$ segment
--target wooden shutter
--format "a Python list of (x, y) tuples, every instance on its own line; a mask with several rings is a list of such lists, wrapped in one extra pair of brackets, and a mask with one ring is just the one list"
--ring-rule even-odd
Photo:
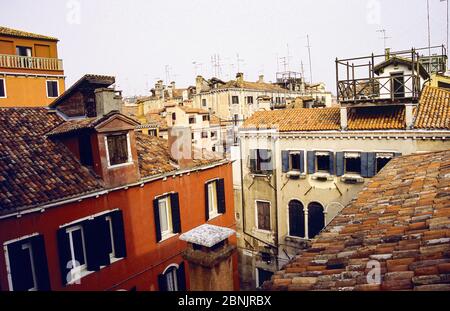
[(334, 175), (335, 173), (335, 156), (333, 152), (330, 152), (329, 155), (329, 171), (330, 175)]
[(289, 171), (289, 151), (282, 151), (282, 172), (285, 173)]
[(185, 270), (185, 266), (184, 262), (182, 262), (179, 264), (179, 268), (177, 270), (177, 278), (178, 290), (181, 291), (186, 291), (186, 283)]
[(225, 191), (224, 179), (220, 179), (216, 181), (216, 186), (218, 205), (218, 213), (223, 214), (225, 214), (226, 210), (226, 206)]
[(159, 274), (158, 277), (158, 281), (159, 291), (167, 291), (167, 285), (166, 278), (164, 274)]
[(336, 164), (336, 176), (340, 176), (344, 175), (344, 152), (336, 152), (336, 162), (335, 160)]
[(83, 228), (85, 240), (86, 253), (87, 269), (89, 271), (100, 271), (100, 254), (99, 248), (103, 241), (101, 241), (100, 236), (101, 234), (97, 231), (97, 222), (94, 219), (83, 222)]
[(156, 240), (157, 242), (161, 241), (162, 237), (161, 236), (161, 231), (159, 213), (159, 208), (158, 199), (156, 199), (154, 200), (153, 201), (154, 216), (155, 228)]
[(208, 187), (209, 183), (205, 183), (204, 187), (204, 191), (205, 195), (204, 194), (205, 200), (205, 218), (207, 222), (209, 219), (209, 194)]
[(257, 150), (253, 149), (252, 149), (249, 154), (249, 168), (252, 173), (256, 172), (257, 168)]
[(95, 231), (97, 232), (98, 236), (97, 252), (98, 260), (100, 266), (105, 266), (110, 264), (110, 254), (112, 250), (110, 240), (111, 242), (111, 236), (109, 230), (109, 223), (106, 219), (106, 215), (102, 215), (94, 218), (95, 224)]
[(300, 172), (303, 173), (305, 172), (305, 165), (304, 163), (305, 159), (305, 155), (303, 149), (301, 152), (300, 150), (300, 155), (299, 159), (300, 163), (299, 168), (300, 166)]
[(305, 229), (304, 212), (302, 203), (298, 201), (294, 200), (289, 203), (289, 235), (292, 236), (301, 237), (305, 237)]
[(315, 152), (313, 151), (307, 151), (307, 158), (308, 170), (308, 174), (314, 174), (315, 172)]
[(368, 168), (368, 153), (364, 152), (360, 154), (361, 166), (361, 176), (366, 178), (369, 177)]
[(112, 212), (111, 215), (113, 230), (114, 243), (115, 253), (116, 258), (124, 258), (127, 256), (125, 231), (123, 217), (123, 213), (120, 209), (116, 211)]
[(376, 153), (372, 152), (370, 153), (368, 153), (368, 177), (372, 177), (376, 175)]
[(71, 267), (72, 266), (68, 263), (71, 259), (70, 247), (68, 233), (66, 232), (66, 228), (60, 228), (57, 232), (58, 250), (60, 269), (62, 284), (65, 285), (67, 284), (68, 273), (69, 273), (71, 269), (67, 267)]
[(43, 235), (38, 235), (32, 239), (31, 245), (32, 243), (33, 258), (37, 283), (38, 290), (43, 291), (48, 291), (51, 289), (50, 285), (48, 265), (44, 239)]
[(172, 222), (173, 232), (176, 233), (181, 233), (181, 221), (180, 214), (179, 197), (178, 193), (172, 193), (170, 196), (171, 210), (172, 218)]

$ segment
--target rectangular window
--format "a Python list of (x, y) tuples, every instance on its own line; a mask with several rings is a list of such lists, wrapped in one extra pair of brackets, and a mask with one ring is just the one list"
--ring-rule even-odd
[(203, 138), (208, 138), (208, 132), (206, 131), (202, 131), (201, 136)]
[(265, 174), (270, 172), (273, 170), (272, 163), (272, 158), (271, 154), (272, 154), (271, 150), (263, 149), (256, 149), (250, 151), (250, 170), (252, 173), (261, 174)]
[(260, 288), (263, 284), (266, 281), (270, 281), (271, 278), (273, 274), (273, 272), (269, 271), (259, 268), (257, 268), (257, 287)]
[(195, 116), (191, 116), (190, 118), (189, 116), (189, 124), (195, 124), (196, 123)]
[(246, 97), (247, 101), (247, 104), (253, 104), (253, 96), (248, 96)]
[(172, 113), (172, 120), (175, 121), (176, 119), (176, 113)]
[(301, 169), (300, 165), (301, 163), (301, 157), (299, 152), (291, 152), (289, 155), (289, 163), (290, 171), (300, 171)]
[(67, 228), (66, 231), (69, 237), (69, 241), (70, 255), (69, 259), (71, 264), (72, 270), (71, 268), (73, 274), (79, 273), (83, 271), (87, 270), (86, 251), (86, 247), (83, 227), (80, 225)]
[(161, 234), (162, 238), (163, 238), (173, 233), (172, 222), (172, 218), (170, 206), (170, 199), (168, 196), (158, 200), (159, 208), (159, 217)]
[(376, 173), (380, 172), (383, 167), (387, 164), (388, 164), (390, 160), (394, 157), (394, 154), (392, 153), (376, 153)]
[(52, 98), (57, 98), (59, 95), (58, 85), (58, 81), (54, 80), (48, 80), (47, 82), (46, 80), (47, 93), (47, 97)]
[(210, 121), (210, 116), (208, 115), (203, 115), (202, 119), (204, 120), (202, 121)]
[(109, 163), (109, 166), (113, 166), (123, 164), (128, 162), (132, 162), (130, 160), (128, 134), (116, 134), (114, 135), (110, 135), (106, 137), (107, 143), (107, 147)]
[(345, 152), (344, 155), (344, 170), (345, 174), (361, 174), (361, 154), (358, 152)]
[(208, 194), (208, 201), (209, 215), (209, 219), (210, 219), (218, 215), (218, 211), (217, 204), (218, 203), (217, 199), (217, 195), (216, 182), (214, 181), (207, 184)]
[(316, 159), (316, 171), (319, 172), (330, 172), (330, 153), (328, 152), (321, 152), (319, 151), (315, 153)]
[(211, 134), (211, 138), (213, 138), (213, 139), (217, 137), (217, 132), (216, 131), (212, 131)]
[(207, 106), (207, 103), (206, 99), (202, 99), (202, 106), (205, 107)]
[(16, 55), (21, 56), (28, 57), (32, 57), (32, 49), (31, 47), (17, 46), (16, 47)]
[(239, 97), (237, 96), (232, 96), (232, 104), (239, 104)]
[(6, 98), (6, 90), (5, 79), (0, 79), (0, 98)]
[(258, 201), (256, 202), (257, 212), (257, 228), (261, 230), (269, 231), (271, 230), (270, 217), (270, 202)]

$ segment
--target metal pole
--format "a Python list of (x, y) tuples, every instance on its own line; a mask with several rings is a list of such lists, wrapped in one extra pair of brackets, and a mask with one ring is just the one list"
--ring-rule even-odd
[[(430, 25), (430, 19), (429, 0), (427, 0), (427, 14), (428, 30), (428, 43), (429, 55), (431, 58), (431, 42)], [(428, 61), (431, 62), (431, 59)]]
[(313, 81), (312, 64), (311, 59), (311, 51), (310, 47), (311, 49), (309, 38), (309, 33), (307, 36), (307, 43), (309, 58), (310, 74), (310, 82), (312, 85)]

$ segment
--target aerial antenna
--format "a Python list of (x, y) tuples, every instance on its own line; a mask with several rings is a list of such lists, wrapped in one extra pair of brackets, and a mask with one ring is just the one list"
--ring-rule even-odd
[(386, 35), (386, 31), (385, 29), (381, 29), (376, 31), (383, 34), (383, 37), (380, 39), (383, 39), (384, 46), (384, 50), (386, 50), (387, 46), (387, 39), (389, 39), (392, 37), (387, 37)]
[(194, 65), (195, 75), (196, 77), (198, 74), (198, 68), (200, 68), (200, 73), (202, 70), (202, 66), (203, 64), (196, 61), (193, 61), (192, 64)]
[(311, 56), (311, 47), (309, 37), (309, 33), (307, 36), (307, 45), (309, 58), (310, 74), (310, 82), (312, 85), (313, 77), (312, 67)]
[(245, 59), (241, 59), (239, 56), (239, 53), (237, 53), (236, 55), (237, 59), (236, 57), (237, 68), (237, 71), (240, 72), (240, 65), (241, 61), (243, 64), (244, 60)]
[[(428, 43), (429, 57), (431, 57), (431, 38), (430, 21), (430, 15), (429, 0), (427, 0), (427, 17), (428, 35)], [(430, 61), (431, 63), (431, 60)]]
[(165, 65), (165, 70), (166, 80), (166, 84), (167, 86), (170, 82), (170, 77), (171, 79), (170, 73), (171, 67), (169, 65)]

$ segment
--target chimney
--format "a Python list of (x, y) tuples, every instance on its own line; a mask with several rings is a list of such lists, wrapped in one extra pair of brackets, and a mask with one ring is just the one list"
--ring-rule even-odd
[(240, 72), (236, 74), (236, 81), (239, 83), (243, 83), (244, 79), (244, 74)]
[(202, 89), (203, 81), (204, 80), (202, 76), (200, 75), (199, 74), (196, 78), (196, 94), (199, 94), (200, 93)]
[(390, 59), (390, 48), (385, 48), (385, 59), (386, 61)]
[(191, 291), (234, 291), (233, 262), (233, 256), (237, 246), (229, 244), (228, 238), (236, 233), (234, 230), (227, 228), (208, 224), (204, 224), (180, 235), (180, 240), (188, 242), (188, 246), (182, 256), (189, 264), (189, 286)]
[(156, 96), (160, 97), (161, 98), (165, 97), (164, 96), (164, 91), (163, 82), (162, 80), (158, 80), (155, 85), (155, 92)]
[(413, 112), (414, 104), (405, 104), (405, 117), (406, 129), (411, 129), (413, 126)]
[(259, 83), (264, 83), (264, 75), (259, 75), (258, 82)]
[(175, 82), (172, 81), (169, 86), (168, 89), (169, 98), (173, 98), (174, 91), (175, 87)]
[(340, 107), (340, 120), (341, 130), (346, 130), (348, 125), (347, 116), (347, 108), (345, 107)]
[(172, 160), (176, 162), (180, 167), (182, 169), (191, 167), (193, 163), (193, 155), (192, 142), (191, 131), (190, 127), (177, 126), (173, 126), (168, 129), (168, 146), (170, 155)]
[(122, 102), (122, 97), (116, 94), (115, 90), (111, 88), (99, 88), (94, 91), (95, 95), (96, 113), (98, 117), (105, 115), (114, 110), (119, 111), (121, 110)]

